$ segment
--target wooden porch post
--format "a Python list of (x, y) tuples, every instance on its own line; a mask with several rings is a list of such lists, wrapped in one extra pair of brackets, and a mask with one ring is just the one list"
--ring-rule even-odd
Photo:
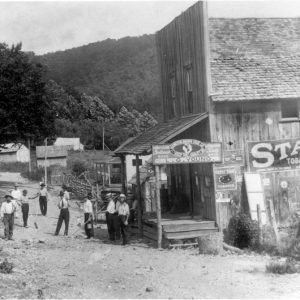
[(157, 221), (157, 243), (159, 250), (162, 246), (162, 236), (161, 217), (161, 212), (160, 193), (160, 169), (158, 165), (156, 165), (155, 168), (156, 186), (156, 203)]
[(136, 154), (136, 179), (137, 193), (138, 211), (138, 224), (139, 234), (139, 238), (141, 238), (143, 237), (143, 233), (142, 216), (142, 203), (141, 194), (140, 177), (139, 166), (138, 162), (139, 160), (139, 156), (140, 155)]
[(125, 156), (123, 155), (120, 156), (121, 162), (121, 177), (122, 189), (122, 193), (125, 193), (125, 195), (127, 191), (126, 190), (126, 173), (125, 160)]

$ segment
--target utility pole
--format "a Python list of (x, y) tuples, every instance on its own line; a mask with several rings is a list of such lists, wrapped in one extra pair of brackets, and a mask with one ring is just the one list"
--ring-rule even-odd
[(47, 138), (45, 138), (45, 161), (44, 165), (45, 175), (45, 184), (47, 187)]
[(28, 138), (28, 142), (29, 156), (29, 172), (30, 174), (32, 170), (31, 167), (31, 148), (30, 141), (30, 137)]
[(104, 123), (102, 123), (102, 146), (103, 152), (105, 147), (104, 141), (105, 135), (104, 137), (105, 133)]

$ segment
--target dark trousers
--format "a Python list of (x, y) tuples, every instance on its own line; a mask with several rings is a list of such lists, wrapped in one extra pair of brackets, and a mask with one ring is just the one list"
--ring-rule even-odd
[(65, 228), (64, 235), (68, 235), (69, 219), (69, 212), (68, 208), (62, 208), (60, 212), (55, 233), (55, 235), (58, 235), (60, 231), (63, 222), (63, 220), (65, 224)]
[(29, 211), (29, 205), (28, 203), (24, 203), (23, 205), (22, 203), (21, 211), (22, 209), (23, 221), (24, 227), (27, 226), (28, 217)]
[(12, 238), (13, 232), (14, 219), (14, 215), (13, 213), (11, 214), (4, 214), (3, 218), (4, 226), (4, 232), (5, 238)]
[[(90, 238), (94, 236), (94, 234), (93, 223), (92, 218), (90, 213), (84, 213), (85, 232), (88, 239), (89, 238)], [(87, 220), (91, 219), (90, 220), (90, 221)]]
[(107, 213), (106, 215), (107, 225), (108, 229), (109, 239), (113, 241), (117, 239), (117, 240), (120, 239), (120, 228), (118, 216), (117, 214), (113, 214)]
[(125, 245), (128, 241), (127, 225), (124, 224), (124, 222), (126, 218), (126, 216), (124, 216), (120, 215), (119, 218), (120, 229), (122, 238), (122, 244)]
[(39, 199), (40, 209), (43, 216), (46, 216), (47, 212), (47, 200), (46, 196), (40, 196)]

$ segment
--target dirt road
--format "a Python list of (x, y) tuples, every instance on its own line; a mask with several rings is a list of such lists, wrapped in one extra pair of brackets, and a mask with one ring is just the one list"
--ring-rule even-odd
[[(5, 258), (14, 263), (14, 272), (10, 274), (0, 274), (0, 298), (155, 298), (285, 298), (289, 297), (300, 298), (300, 274), (284, 275), (271, 275), (265, 273), (265, 266), (271, 257), (256, 255), (243, 255), (205, 256), (197, 254), (197, 249), (179, 250), (160, 250), (154, 249), (143, 243), (134, 242), (127, 246), (105, 244), (102, 240), (85, 240), (82, 229), (76, 235), (67, 237), (61, 236), (53, 236), (57, 220), (58, 212), (56, 205), (57, 198), (53, 196), (49, 204), (47, 217), (31, 215), (38, 209), (37, 200), (32, 200), (30, 207), (29, 229), (21, 227), (21, 219), (17, 219), (14, 236), (15, 240), (6, 242), (0, 238), (0, 262)], [(81, 214), (72, 208), (71, 213), (71, 224), (70, 233), (76, 229), (77, 218)], [(37, 184), (32, 185), (26, 184), (31, 196), (36, 190)], [(3, 227), (1, 223), (0, 234), (3, 238)], [(107, 234), (103, 228), (102, 238)], [(38, 229), (33, 225), (36, 220)]]

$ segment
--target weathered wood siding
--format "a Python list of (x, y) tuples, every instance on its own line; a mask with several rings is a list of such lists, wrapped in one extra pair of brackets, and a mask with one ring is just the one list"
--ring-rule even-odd
[[(300, 134), (300, 122), (281, 122), (281, 103), (278, 101), (259, 102), (237, 103), (218, 103), (212, 104), (212, 109), (209, 115), (212, 142), (221, 142), (224, 150), (232, 150), (243, 149), (245, 158), (245, 165), (240, 172), (247, 171), (247, 154), (246, 145), (247, 141), (257, 141), (276, 140), (294, 138), (299, 138)], [(289, 190), (287, 191), (289, 203), (296, 209), (300, 208), (300, 200), (299, 196), (300, 184), (300, 171), (294, 170), (290, 171), (263, 173), (261, 177), (270, 179), (270, 185), (265, 188), (265, 195), (267, 199), (272, 200), (274, 205), (277, 219), (279, 221), (284, 219), (281, 215), (283, 214), (282, 201), (284, 195), (282, 189), (280, 189), (280, 183), (283, 178), (289, 183)], [(219, 225), (222, 229), (226, 227), (230, 218), (234, 213), (234, 209), (230, 203), (216, 203)], [(241, 184), (239, 184), (237, 191), (230, 192), (230, 197), (236, 199), (240, 203), (245, 200), (245, 195)], [(272, 124), (268, 125), (267, 119), (272, 120)]]
[[(176, 94), (175, 98), (176, 106), (176, 113), (177, 117), (194, 113), (206, 112), (207, 108), (207, 87), (206, 78), (207, 60), (205, 48), (208, 45), (204, 42), (207, 37), (206, 28), (207, 24), (205, 10), (202, 2), (198, 2), (183, 13), (172, 22), (161, 30), (156, 34), (157, 54), (161, 71), (162, 93), (163, 97), (164, 119), (167, 120), (173, 118), (173, 98), (171, 92), (171, 77), (174, 77)], [(191, 69), (192, 89), (193, 98), (192, 101), (192, 112), (189, 112), (188, 105), (188, 98), (186, 70)]]

